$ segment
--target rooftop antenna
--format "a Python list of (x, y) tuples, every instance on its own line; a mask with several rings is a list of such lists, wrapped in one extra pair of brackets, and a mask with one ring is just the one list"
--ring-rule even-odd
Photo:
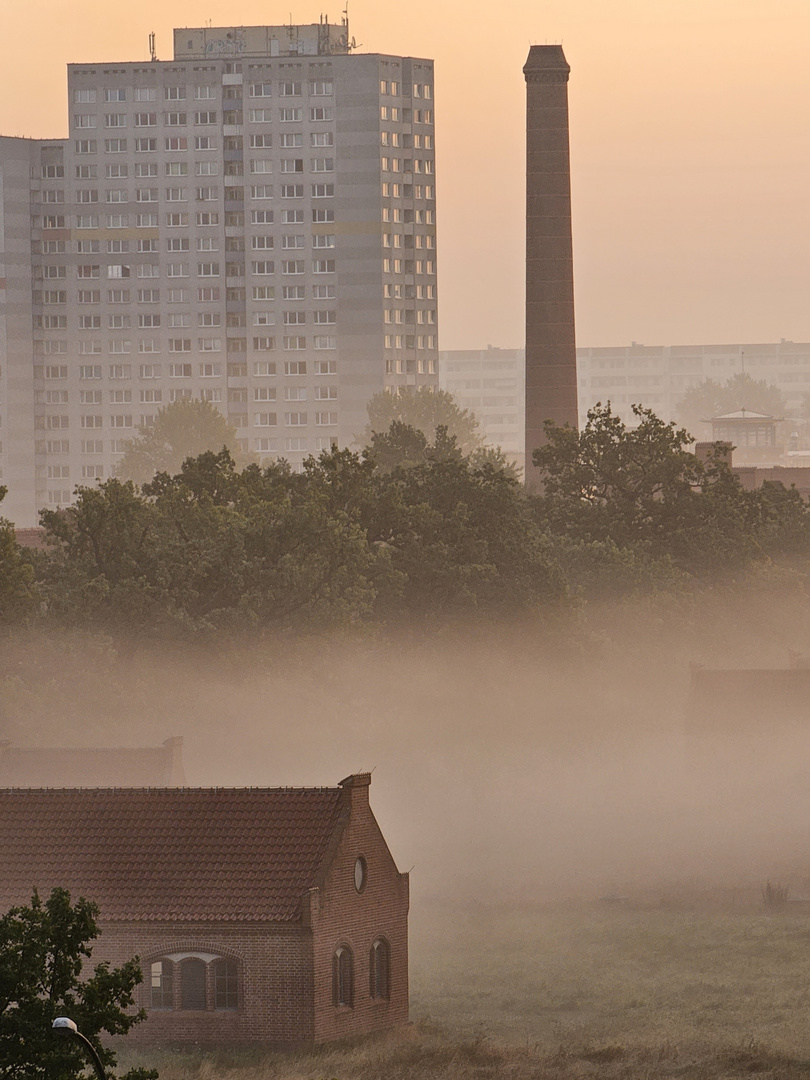
[(741, 359), (741, 395), (743, 402), (741, 406), (741, 410), (744, 414), (746, 412), (746, 408), (744, 404), (745, 384), (745, 364), (744, 349), (741, 349), (740, 353)]
[(156, 49), (156, 36), (154, 31), (149, 33), (148, 40), (149, 43), (150, 59), (153, 63), (157, 60)]

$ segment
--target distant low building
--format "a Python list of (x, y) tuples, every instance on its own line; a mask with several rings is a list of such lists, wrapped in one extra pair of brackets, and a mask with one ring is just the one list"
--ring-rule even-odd
[(152, 787), (181, 787), (186, 783), (182, 759), (183, 737), (171, 737), (158, 747), (132, 748), (38, 748), (16, 747), (7, 741), (0, 741), (0, 788), (62, 788), (85, 787), (135, 788)]

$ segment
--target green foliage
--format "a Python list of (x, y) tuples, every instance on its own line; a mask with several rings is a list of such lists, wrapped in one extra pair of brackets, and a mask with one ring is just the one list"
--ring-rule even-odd
[[(32, 613), (35, 609), (38, 602), (34, 569), (27, 554), (17, 542), (13, 524), (0, 516), (0, 626), (15, 624)], [(0, 503), (7, 493), (7, 488), (0, 485)]]
[(196, 457), (207, 451), (218, 451), (227, 446), (234, 453), (236, 449), (236, 431), (212, 403), (193, 399), (176, 401), (159, 410), (153, 425), (140, 427), (138, 436), (129, 442), (117, 468), (117, 474), (120, 478), (133, 481), (140, 485), (147, 483), (159, 472), (177, 473), (186, 459)]
[(748, 410), (780, 418), (785, 416), (785, 402), (781, 389), (763, 380), (754, 380), (748, 374), (738, 373), (721, 382), (708, 378), (690, 387), (676, 405), (677, 420), (690, 431), (697, 434), (702, 430), (701, 424), (716, 416), (737, 411), (744, 407)]
[(746, 492), (723, 459), (720, 444), (705, 463), (685, 449), (693, 438), (673, 423), (666, 424), (646, 408), (632, 406), (638, 425), (631, 429), (605, 405), (598, 404), (590, 413), (583, 432), (547, 425), (548, 443), (534, 452), (534, 464), (542, 470), (544, 488), (537, 510), (552, 532), (585, 543), (608, 541), (656, 560), (668, 559), (687, 573), (699, 574), (745, 564), (757, 554), (764, 499), (760, 492)]
[[(117, 1059), (114, 1051), (99, 1042), (100, 1034), (123, 1035), (146, 1016), (144, 1012), (132, 1012), (135, 986), (143, 980), (137, 957), (115, 969), (105, 962), (96, 966), (89, 977), (82, 977), (82, 966), (92, 953), (91, 943), (98, 935), (97, 906), (81, 898), (73, 905), (68, 891), (55, 888), (44, 903), (35, 891), (30, 906), (13, 908), (0, 919), (0, 1077), (7, 1080), (73, 1080), (89, 1071), (86, 1053), (74, 1041), (53, 1036), (50, 1025), (57, 1016), (69, 1016), (96, 1048), (109, 1077)], [(124, 1080), (153, 1080), (158, 1073), (139, 1069), (126, 1073)]]
[(117, 478), (78, 491), (74, 506), (41, 513), (50, 548), (35, 561), (36, 583), (22, 555), (17, 554), (22, 583), (43, 605), (42, 622), (107, 634), (119, 646), (235, 631), (259, 635), (360, 625), (438, 624), (481, 617), (502, 618), (549, 610), (572, 599), (613, 598), (682, 590), (776, 556), (806, 557), (810, 548), (810, 511), (799, 493), (775, 483), (747, 492), (724, 460), (720, 443), (704, 461), (689, 452), (689, 433), (637, 406), (632, 429), (601, 404), (591, 411), (584, 431), (547, 426), (547, 443), (533, 456), (544, 486), (540, 496), (529, 496), (503, 457), (478, 446), (467, 452), (442, 423), (431, 437), (397, 419), (361, 453), (333, 448), (307, 460), (299, 473), (283, 461), (239, 468), (227, 448), (187, 458), (174, 473), (160, 471), (141, 488)]
[(428, 387), (414, 388), (405, 388), (397, 395), (384, 391), (373, 396), (367, 406), (369, 421), (365, 434), (367, 442), (372, 442), (374, 436), (389, 432), (395, 422), (420, 432), (428, 442), (433, 441), (439, 427), (445, 427), (450, 437), (455, 437), (458, 448), (465, 456), (482, 445), (477, 418), (471, 411), (461, 408), (449, 392)]

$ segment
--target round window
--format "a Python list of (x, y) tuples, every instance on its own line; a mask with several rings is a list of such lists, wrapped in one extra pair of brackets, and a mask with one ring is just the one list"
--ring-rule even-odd
[(354, 882), (357, 892), (360, 893), (364, 890), (367, 880), (367, 864), (365, 858), (361, 855), (356, 860), (354, 867)]

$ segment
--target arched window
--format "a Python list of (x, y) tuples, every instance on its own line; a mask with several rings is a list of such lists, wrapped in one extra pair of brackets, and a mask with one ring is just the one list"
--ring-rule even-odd
[(151, 992), (150, 1003), (152, 1008), (173, 1008), (173, 972), (174, 966), (171, 960), (163, 959), (151, 963)]
[(238, 1005), (237, 986), (237, 966), (236, 961), (229, 959), (218, 959), (213, 962), (214, 986), (214, 1009), (236, 1009)]
[(390, 999), (390, 948), (388, 943), (384, 938), (379, 938), (373, 942), (370, 950), (369, 967), (369, 991), (372, 999)]
[(354, 970), (353, 955), (351, 949), (345, 945), (341, 945), (336, 950), (333, 957), (333, 1002), (335, 1006), (353, 1006), (354, 981)]
[(202, 959), (190, 958), (182, 961), (181, 966), (181, 1008), (187, 1010), (206, 1010), (206, 964)]

